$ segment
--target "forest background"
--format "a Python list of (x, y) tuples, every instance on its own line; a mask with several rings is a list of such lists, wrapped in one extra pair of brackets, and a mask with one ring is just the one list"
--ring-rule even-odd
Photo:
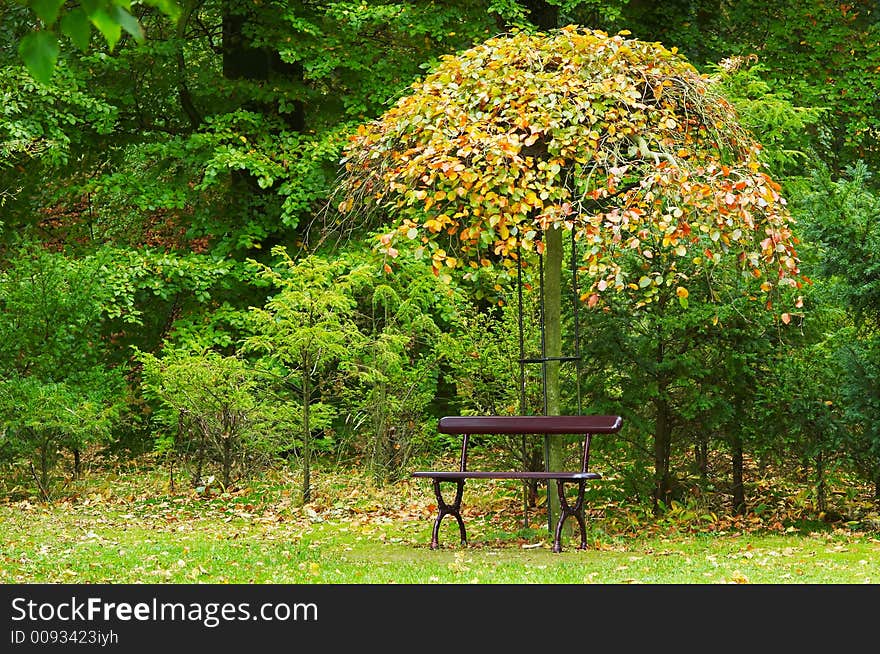
[[(872, 0), (755, 2), (614, 0), (361, 2), (205, 0), (147, 2), (32, 0), (0, 3), (0, 489), (8, 501), (64, 499), (91, 469), (142, 463), (198, 494), (229, 491), (281, 468), (297, 472), (299, 502), (312, 502), (311, 464), (367, 472), (379, 486), (405, 481), (415, 461), (447, 456), (455, 444), (436, 432), (437, 417), (452, 414), (515, 414), (520, 411), (515, 275), (498, 265), (464, 277), (383, 244), (383, 223), (343, 224), (331, 199), (345, 145), (358, 127), (382, 114), (444, 55), (461, 51), (502, 32), (578, 25), (665, 44), (715, 80), (763, 147), (763, 165), (780, 186), (795, 220), (802, 285), (796, 305), (782, 314), (724, 292), (673, 305), (664, 312), (580, 311), (583, 364), (578, 386), (566, 375), (561, 409), (623, 415), (625, 427), (617, 439), (596, 439), (595, 456), (607, 478), (592, 491), (612, 506), (649, 506), (656, 516), (697, 505), (712, 515), (761, 515), (774, 488), (791, 488), (785, 500), (810, 517), (877, 530), (880, 481), (880, 180), (880, 13)], [(486, 457), (540, 467), (540, 448), (500, 439), (482, 443)], [(538, 349), (536, 294), (526, 294), (527, 345)], [(531, 373), (526, 382), (528, 413), (541, 413), (541, 379)], [(668, 432), (669, 453), (660, 470), (654, 447), (659, 426)]]

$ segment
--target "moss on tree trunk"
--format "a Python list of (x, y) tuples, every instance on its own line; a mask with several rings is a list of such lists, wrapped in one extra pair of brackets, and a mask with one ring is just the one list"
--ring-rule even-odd
[[(544, 304), (545, 356), (550, 357), (560, 357), (562, 352), (561, 315), (562, 292), (563, 246), (562, 229), (552, 228), (545, 233), (544, 270)], [(546, 400), (546, 415), (561, 415), (560, 378), (560, 361), (547, 361), (545, 366)], [(549, 438), (547, 466), (552, 470), (562, 470), (564, 466), (564, 441), (560, 438)], [(560, 508), (555, 481), (549, 481), (550, 493), (548, 508), (548, 525), (552, 531), (559, 516)]]

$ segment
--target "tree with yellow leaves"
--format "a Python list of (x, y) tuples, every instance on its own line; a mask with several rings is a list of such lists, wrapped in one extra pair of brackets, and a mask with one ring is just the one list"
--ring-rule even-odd
[[(603, 310), (610, 296), (626, 296), (635, 312), (675, 304), (685, 311), (695, 287), (710, 298), (716, 271), (737, 271), (744, 289), (771, 310), (778, 290), (801, 285), (791, 220), (779, 185), (762, 170), (759, 143), (741, 126), (733, 106), (719, 94), (712, 78), (701, 74), (672, 48), (597, 31), (571, 26), (543, 33), (512, 32), (445, 58), (380, 118), (357, 129), (344, 153), (344, 170), (333, 204), (349, 221), (390, 224), (379, 245), (391, 261), (407, 243), (428, 260), (436, 273), (446, 268), (477, 278), (483, 268), (524, 266), (534, 253), (544, 254), (546, 355), (560, 356), (563, 231), (574, 230), (583, 282), (579, 297), (590, 309)], [(547, 365), (548, 414), (559, 413), (559, 369), (557, 363)], [(551, 467), (562, 454), (551, 451)]]

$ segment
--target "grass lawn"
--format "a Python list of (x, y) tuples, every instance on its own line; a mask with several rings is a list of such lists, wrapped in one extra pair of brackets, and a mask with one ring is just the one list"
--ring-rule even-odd
[(577, 551), (575, 538), (565, 538), (560, 555), (549, 551), (552, 539), (540, 524), (544, 516), (532, 514), (530, 529), (524, 529), (515, 495), (492, 483), (469, 484), (465, 497), (465, 519), (471, 546), (461, 548), (454, 520), (444, 521), (438, 551), (428, 549), (434, 512), (433, 495), (428, 485), (408, 480), (378, 488), (366, 477), (318, 470), (313, 503), (301, 507), (290, 492), (297, 484), (292, 476), (280, 475), (229, 493), (198, 493), (186, 487), (169, 493), (167, 480), (153, 470), (93, 474), (68, 489), (68, 496), (50, 505), (22, 499), (0, 504), (0, 583), (87, 583), (510, 584), (880, 584), (880, 532), (807, 521), (785, 523), (706, 516), (703, 521), (638, 519), (614, 506), (594, 513), (589, 522), (589, 550)]

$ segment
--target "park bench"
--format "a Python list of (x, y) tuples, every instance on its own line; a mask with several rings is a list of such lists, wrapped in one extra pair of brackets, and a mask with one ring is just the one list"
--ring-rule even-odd
[[(437, 549), (440, 524), (445, 515), (452, 515), (457, 521), (463, 546), (467, 545), (466, 531), (461, 514), (461, 503), (465, 479), (509, 479), (549, 481), (556, 480), (561, 512), (556, 526), (553, 552), (561, 552), (561, 536), (565, 520), (571, 516), (578, 522), (581, 540), (580, 549), (586, 549), (586, 530), (583, 515), (584, 494), (586, 481), (602, 478), (600, 474), (588, 470), (592, 434), (618, 433), (623, 422), (620, 416), (586, 415), (586, 416), (459, 416), (441, 418), (438, 429), (440, 433), (462, 436), (459, 469), (454, 471), (419, 471), (412, 473), (412, 477), (432, 479), (438, 507), (438, 513), (433, 528), (431, 549)], [(472, 471), (467, 468), (469, 437), (474, 434), (560, 435), (583, 434), (583, 451), (580, 471)], [(446, 503), (441, 493), (442, 482), (452, 482), (456, 484), (455, 498), (451, 504)], [(564, 489), (566, 483), (577, 483), (577, 495), (573, 505), (567, 501)]]

